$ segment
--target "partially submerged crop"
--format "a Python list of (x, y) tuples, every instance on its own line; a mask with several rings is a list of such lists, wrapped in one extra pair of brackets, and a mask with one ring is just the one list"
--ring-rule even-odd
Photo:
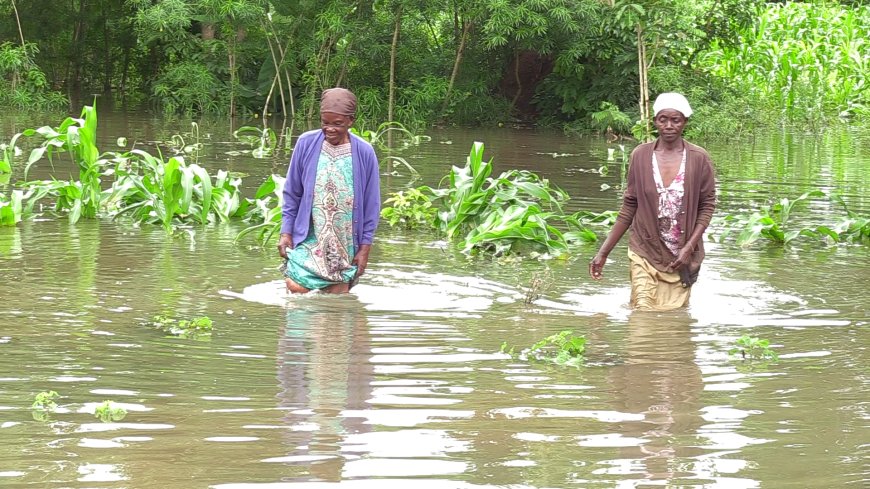
[(572, 330), (565, 330), (547, 337), (537, 342), (527, 349), (521, 350), (519, 354), (515, 353), (516, 346), (509, 346), (505, 341), (501, 346), (501, 352), (521, 359), (542, 361), (562, 365), (579, 367), (582, 363), (585, 350), (586, 338), (581, 335), (574, 335)]
[(206, 316), (191, 318), (193, 319), (177, 319), (165, 316), (159, 315), (154, 317), (153, 323), (164, 331), (172, 335), (185, 338), (200, 339), (211, 335), (213, 327), (213, 323), (211, 319)]

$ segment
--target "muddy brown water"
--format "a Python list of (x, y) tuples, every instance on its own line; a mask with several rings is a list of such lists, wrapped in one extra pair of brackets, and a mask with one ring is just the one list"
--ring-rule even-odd
[[(275, 255), (233, 241), (242, 224), (197, 228), (194, 237), (168, 237), (160, 228), (107, 221), (83, 221), (74, 226), (49, 217), (0, 230), (0, 486), (96, 488), (408, 488), (756, 488), (861, 487), (868, 482), (868, 246), (828, 246), (804, 240), (786, 249), (761, 243), (742, 249), (732, 242), (712, 243), (689, 310), (662, 315), (629, 311), (625, 243), (613, 252), (602, 282), (591, 282), (585, 270), (596, 245), (581, 247), (567, 260), (523, 261), (469, 259), (433, 234), (380, 228), (366, 277), (350, 297), (286, 297), (281, 291)], [(719, 178), (720, 214), (747, 210), (768, 198), (794, 197), (814, 188), (837, 189), (855, 211), (868, 212), (870, 137), (847, 129), (819, 137), (797, 134), (759, 136), (747, 141), (701, 142), (714, 157)], [(607, 210), (619, 206), (620, 151), (608, 162), (606, 141), (568, 137), (556, 132), (503, 129), (428, 130), (432, 140), (399, 153), (422, 173), (420, 182), (435, 185), (451, 164), (462, 164), (473, 140), (484, 141), (497, 170), (520, 168), (538, 171), (572, 195), (571, 209)], [(246, 173), (245, 189), (255, 188), (269, 173), (286, 171), (286, 157), (255, 160), (231, 136), (226, 123), (200, 123), (201, 165)], [(513, 359), (498, 352), (503, 341), (522, 346), (568, 328), (587, 337), (586, 365), (578, 369)], [(122, 135), (146, 150), (189, 130), (189, 123), (141, 115), (101, 114), (100, 131), (105, 151)], [(209, 342), (168, 337), (146, 323), (158, 313), (179, 317), (210, 316), (215, 328)], [(749, 364), (727, 354), (743, 333), (769, 339), (781, 356), (778, 363)], [(816, 200), (797, 214), (809, 224), (837, 217), (839, 209)], [(105, 424), (91, 413), (105, 399), (127, 408), (126, 418)], [(44, 418), (30, 408), (37, 392), (58, 391), (58, 409)], [(3, 119), (3, 140), (21, 128), (58, 122), (52, 117)], [(408, 172), (396, 167), (383, 173), (384, 192), (409, 185)], [(526, 305), (527, 288), (535, 276), (546, 279), (541, 299)], [(46, 165), (37, 164), (35, 176), (47, 176)]]

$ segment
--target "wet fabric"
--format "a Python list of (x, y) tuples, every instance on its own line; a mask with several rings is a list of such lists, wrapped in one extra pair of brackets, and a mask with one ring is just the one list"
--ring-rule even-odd
[(631, 307), (641, 310), (660, 311), (672, 310), (687, 306), (690, 298), (691, 288), (681, 286), (680, 274), (660, 271), (654, 267), (642, 257), (629, 249), (631, 293), (630, 303)]
[[(291, 234), (293, 243), (300, 243), (308, 237), (311, 224), (311, 212), (313, 204), (319, 158), (325, 137), (321, 128), (306, 132), (299, 136), (293, 150), (282, 195), (283, 199), (281, 233)], [(379, 166), (377, 157), (370, 143), (350, 132), (351, 150), (353, 164), (354, 220), (354, 246), (371, 245), (379, 222), (380, 210)]]
[(314, 197), (312, 205), (310, 230), (307, 238), (293, 248), (288, 254), (288, 261), (285, 275), (301, 286), (311, 290), (320, 289), (338, 283), (348, 283), (354, 278), (357, 268), (351, 264), (354, 254), (353, 221), (354, 194), (351, 143), (335, 146), (323, 141), (316, 174)]
[[(656, 189), (651, 162), (658, 140), (652, 142), (639, 145), (632, 151), (626, 188), (623, 195), (623, 203), (616, 220), (630, 227), (629, 248), (659, 270), (666, 271), (675, 256), (659, 237), (658, 222), (659, 195)], [(686, 156), (683, 204), (678, 219), (682, 233), (680, 244), (681, 249), (687, 238), (692, 235), (697, 227), (705, 228), (709, 225), (716, 203), (715, 181), (712, 162), (705, 149), (684, 141)], [(690, 285), (696, 281), (705, 253), (702, 238), (692, 250), (687, 271)]]
[(656, 187), (659, 197), (658, 214), (659, 234), (668, 249), (676, 256), (679, 252), (682, 229), (679, 220), (679, 216), (682, 207), (684, 192), (684, 187), (686, 152), (684, 148), (678, 173), (669, 185), (665, 187), (655, 153), (652, 157), (653, 170)]

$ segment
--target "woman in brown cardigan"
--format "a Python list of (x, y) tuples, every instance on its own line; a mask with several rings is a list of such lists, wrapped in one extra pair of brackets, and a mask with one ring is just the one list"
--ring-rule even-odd
[(596, 280), (601, 278), (603, 267), (609, 254), (630, 227), (629, 247), (631, 291), (631, 306), (639, 309), (668, 310), (687, 306), (692, 285), (696, 281), (704, 255), (703, 236), (715, 209), (715, 185), (713, 165), (709, 156), (705, 150), (684, 140), (682, 134), (692, 110), (684, 96), (676, 93), (662, 93), (654, 103), (654, 123), (660, 136), (655, 141), (639, 145), (631, 154), (630, 165), (622, 206), (612, 230), (589, 265), (590, 275)]

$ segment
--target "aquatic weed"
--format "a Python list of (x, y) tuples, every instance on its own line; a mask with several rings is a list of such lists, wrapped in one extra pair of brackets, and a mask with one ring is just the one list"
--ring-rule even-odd
[(112, 401), (107, 400), (95, 407), (94, 416), (104, 422), (110, 422), (119, 421), (126, 417), (127, 413), (126, 409), (120, 406), (115, 405)]
[(736, 346), (729, 350), (729, 355), (735, 355), (739, 352), (744, 360), (759, 360), (778, 361), (778, 355), (775, 351), (771, 349), (769, 340), (756, 337), (752, 337), (748, 335), (743, 335), (735, 341)]

